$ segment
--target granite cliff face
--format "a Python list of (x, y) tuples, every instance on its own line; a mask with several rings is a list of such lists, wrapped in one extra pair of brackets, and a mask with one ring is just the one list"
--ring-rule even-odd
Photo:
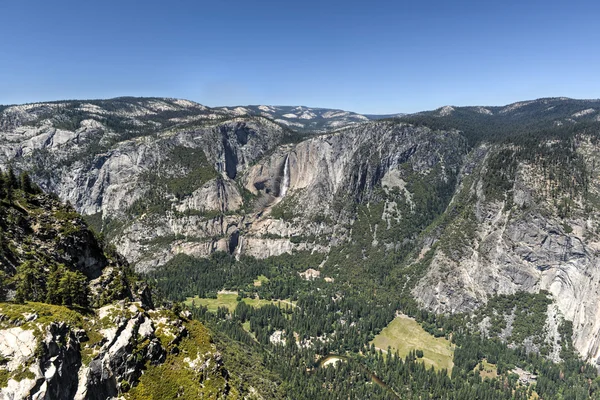
[(282, 146), (274, 154), (253, 166), (244, 177), (244, 183), (247, 190), (258, 196), (258, 204), (265, 204), (265, 209), (255, 222), (248, 227), (243, 251), (256, 256), (260, 255), (260, 248), (265, 248), (264, 237), (280, 236), (284, 241), (291, 237), (313, 237), (314, 243), (301, 243), (297, 248), (325, 252), (337, 245), (349, 240), (353, 222), (356, 218), (354, 207), (358, 204), (383, 201), (382, 187), (399, 190), (404, 187), (403, 177), (415, 175), (425, 175), (433, 171), (441, 180), (448, 180), (448, 172), (457, 170), (465, 151), (464, 141), (457, 132), (434, 132), (427, 128), (415, 128), (404, 123), (387, 122), (374, 122), (358, 127), (352, 127), (306, 140), (292, 146)]
[[(2, 151), (5, 164), (13, 160), (18, 167), (31, 170), (36, 181), (45, 189), (56, 193), (85, 215), (92, 215), (109, 237), (114, 238), (119, 250), (135, 263), (148, 253), (148, 243), (159, 237), (192, 236), (195, 244), (198, 237), (211, 238), (198, 253), (206, 255), (220, 247), (218, 237), (227, 237), (231, 229), (221, 218), (210, 218), (211, 214), (232, 212), (240, 209), (243, 203), (241, 191), (235, 179), (247, 166), (279, 143), (286, 134), (283, 128), (261, 117), (237, 118), (231, 115), (207, 112), (205, 107), (178, 101), (148, 101), (142, 105), (118, 102), (116, 111), (102, 103), (58, 104), (11, 107), (4, 111), (1, 124), (4, 130)], [(201, 123), (190, 128), (174, 129), (193, 117), (215, 122)], [(74, 123), (74, 129), (70, 131), (56, 127), (68, 125), (61, 118)], [(169, 118), (174, 113), (193, 116)], [(234, 227), (241, 222), (237, 216), (232, 223)]]
[[(396, 170), (409, 161), (413, 173), (424, 173), (437, 166), (456, 170), (464, 153), (464, 141), (457, 132), (438, 132), (394, 122), (373, 122), (306, 139), (261, 116), (227, 116), (228, 109), (210, 110), (197, 105), (171, 100), (141, 100), (136, 103), (126, 102), (113, 111), (106, 103), (53, 104), (11, 107), (4, 111), (1, 149), (5, 165), (12, 162), (20, 169), (29, 169), (42, 188), (54, 192), (84, 214), (116, 244), (118, 250), (141, 272), (165, 263), (178, 252), (203, 257), (217, 251), (226, 251), (263, 258), (297, 250), (326, 252), (334, 245), (348, 239), (349, 226), (355, 217), (343, 204), (367, 202), (384, 178), (392, 186), (403, 185)], [(195, 113), (204, 118), (201, 123), (180, 126), (182, 117), (165, 119), (175, 112), (184, 115)], [(294, 236), (316, 237), (322, 240), (290, 240)], [(122, 126), (140, 126), (144, 129), (123, 132)], [(75, 128), (71, 131), (59, 128), (70, 124)], [(334, 118), (336, 113), (322, 117)]]
[[(429, 251), (433, 253), (428, 271), (412, 292), (424, 307), (442, 313), (469, 312), (486, 303), (490, 295), (511, 294), (521, 291), (537, 292), (543, 290), (550, 292), (561, 317), (573, 322), (574, 345), (584, 357), (595, 362), (599, 360), (600, 327), (598, 297), (600, 281), (598, 213), (597, 202), (600, 181), (596, 168), (599, 148), (596, 141), (582, 134), (571, 142), (572, 150), (564, 164), (549, 161), (550, 157), (542, 155), (527, 159), (519, 158), (517, 146), (483, 145), (474, 150), (462, 169), (457, 191), (441, 222), (426, 239), (421, 254)], [(493, 181), (501, 187), (490, 186), (490, 175), (498, 172), (494, 163), (507, 154), (513, 158), (502, 167), (507, 176), (504, 182)], [(564, 150), (559, 141), (553, 140), (541, 144), (560, 153)]]

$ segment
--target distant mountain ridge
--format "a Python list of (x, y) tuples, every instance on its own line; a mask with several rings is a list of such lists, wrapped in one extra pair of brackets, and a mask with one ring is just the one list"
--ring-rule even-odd
[[(24, 112), (28, 113), (27, 120), (22, 122), (32, 124), (36, 118), (41, 118), (61, 110), (68, 111), (72, 114), (81, 113), (87, 113), (98, 116), (109, 115), (122, 119), (122, 123), (129, 123), (139, 130), (150, 130), (163, 129), (170, 126), (176, 126), (183, 127), (204, 121), (219, 120), (244, 116), (261, 116), (272, 120), (281, 125), (300, 132), (321, 132), (388, 116), (380, 116), (372, 115), (368, 117), (364, 115), (344, 110), (301, 106), (283, 106), (261, 105), (216, 107), (208, 107), (192, 101), (181, 99), (153, 97), (118, 97), (113, 99), (69, 100), (33, 103), (18, 105), (0, 105), (0, 112), (6, 110), (18, 120), (18, 115), (24, 116)], [(111, 113), (118, 108), (119, 112), (115, 116)]]
[[(369, 121), (369, 117), (356, 113), (337, 109), (319, 108), (315, 108), (303, 106), (281, 106), (259, 105), (254, 105), (250, 106), (233, 108), (239, 112), (244, 112), (250, 115), (258, 115), (269, 118), (292, 129), (303, 131), (311, 131), (322, 132), (339, 128), (346, 126)], [(218, 108), (224, 110), (228, 108)]]
[(556, 131), (582, 124), (594, 124), (600, 121), (600, 99), (573, 99), (562, 97), (553, 97), (512, 103), (505, 106), (445, 106), (434, 110), (420, 112), (403, 116), (401, 120), (409, 123), (422, 124), (432, 127), (460, 129), (473, 142), (484, 140), (496, 140), (510, 136), (514, 136), (543, 131)]

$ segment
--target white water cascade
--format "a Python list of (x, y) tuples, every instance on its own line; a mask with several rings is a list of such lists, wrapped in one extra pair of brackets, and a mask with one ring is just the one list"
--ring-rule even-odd
[(289, 169), (289, 154), (288, 154), (285, 161), (284, 166), (284, 170), (283, 179), (281, 183), (281, 187), (279, 193), (279, 199), (283, 198), (286, 194), (288, 190), (290, 182)]
[(238, 245), (235, 252), (235, 258), (238, 262), (240, 260), (241, 252), (242, 254), (243, 242), (243, 237), (241, 236), (239, 236), (238, 241)]

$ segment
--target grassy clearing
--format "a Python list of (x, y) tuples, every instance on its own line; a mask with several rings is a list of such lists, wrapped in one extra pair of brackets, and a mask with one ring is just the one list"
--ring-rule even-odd
[(256, 287), (258, 287), (262, 286), (263, 283), (265, 283), (269, 282), (269, 280), (266, 276), (262, 275), (258, 276), (253, 285)]
[[(230, 311), (234, 311), (238, 303), (237, 297), (238, 297), (237, 293), (219, 293), (216, 299), (212, 298), (202, 298), (198, 297), (188, 298), (184, 303), (188, 306), (206, 306), (210, 312), (216, 312), (219, 307), (227, 307)], [(268, 300), (253, 298), (243, 298), (242, 301), (251, 306), (256, 308), (271, 304), (278, 305), (283, 308), (284, 308), (288, 305), (294, 306), (294, 303), (288, 300)]]
[[(485, 379), (486, 377), (492, 379), (498, 377), (496, 365), (488, 362), (485, 358), (482, 362), (475, 367), (475, 371), (478, 371), (481, 377), (481, 378)], [(480, 366), (480, 365), (483, 365), (482, 370)]]
[(389, 346), (393, 352), (397, 351), (401, 357), (405, 357), (411, 350), (423, 350), (424, 356), (422, 359), (426, 366), (433, 366), (436, 370), (447, 369), (450, 374), (453, 366), (453, 356), (454, 350), (452, 345), (446, 338), (436, 338), (428, 333), (413, 319), (406, 316), (400, 316), (396, 318), (376, 336), (372, 342), (376, 348), (386, 351)]
[(201, 298), (196, 296), (192, 298), (188, 298), (184, 303), (188, 306), (203, 306), (207, 307), (210, 312), (216, 312), (219, 307), (227, 307), (231, 311), (233, 311), (237, 305), (237, 294), (222, 294), (218, 294), (216, 299), (212, 298)]
[[(93, 315), (88, 310), (78, 309), (70, 309), (64, 306), (54, 305), (44, 303), (32, 302), (26, 302), (25, 304), (9, 303), (0, 303), (0, 314), (4, 316), (0, 324), (0, 329), (5, 329), (14, 326), (19, 326), (23, 329), (32, 329), (39, 332), (39, 326), (46, 326), (55, 321), (62, 321), (76, 328), (85, 328), (84, 315)], [(26, 316), (36, 314), (37, 318), (30, 322), (26, 322)]]
[(258, 343), (258, 342), (255, 335), (251, 330), (250, 325), (250, 321), (245, 321), (242, 325), (243, 329)]
[(243, 329), (245, 330), (249, 333), (251, 333), (250, 325), (250, 321), (245, 321), (242, 325)]

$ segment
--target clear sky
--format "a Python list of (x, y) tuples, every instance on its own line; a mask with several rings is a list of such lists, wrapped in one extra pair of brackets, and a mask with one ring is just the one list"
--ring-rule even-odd
[(106, 98), (127, 95), (187, 98), (209, 106), (260, 104), (301, 105), (340, 108), (365, 113), (413, 112), (447, 105), (501, 105), (520, 100), (551, 96), (582, 98), (600, 98), (600, 1), (550, 0), (461, 1), (441, 0), (401, 1), (308, 0), (304, 1), (170, 0), (118, 1), (0, 0), (0, 105), (62, 99)]

